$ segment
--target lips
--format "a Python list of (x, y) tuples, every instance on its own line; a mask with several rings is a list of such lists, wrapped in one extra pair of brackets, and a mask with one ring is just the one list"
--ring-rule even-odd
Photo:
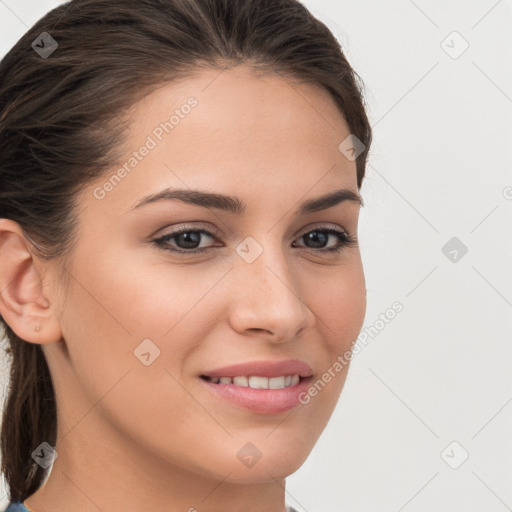
[[(306, 393), (311, 383), (312, 376), (300, 380), (296, 385), (278, 389), (255, 389), (229, 384), (213, 383), (203, 379), (199, 379), (200, 383), (209, 394), (225, 404), (246, 410), (256, 414), (271, 415), (280, 414), (297, 407), (302, 404), (299, 397)], [(217, 408), (216, 404), (212, 404), (212, 407)]]
[(289, 375), (298, 375), (303, 378), (310, 377), (313, 373), (312, 369), (307, 363), (297, 360), (286, 360), (282, 361), (259, 361), (236, 364), (231, 365), (204, 372), (200, 376), (212, 378), (219, 377), (256, 376), (265, 377), (269, 378), (278, 377)]
[[(299, 396), (306, 391), (310, 384), (313, 373), (311, 367), (302, 361), (294, 360), (286, 360), (284, 361), (260, 361), (237, 364), (211, 370), (200, 375), (202, 384), (210, 394), (225, 403), (259, 414), (280, 414), (290, 410), (300, 405)], [(251, 387), (252, 381), (256, 381), (256, 387)]]

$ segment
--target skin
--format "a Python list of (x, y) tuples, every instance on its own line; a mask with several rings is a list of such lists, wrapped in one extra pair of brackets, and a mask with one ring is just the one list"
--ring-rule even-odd
[[(324, 226), (356, 235), (360, 205), (349, 200), (322, 211), (296, 217), (298, 203), (345, 187), (357, 193), (356, 166), (337, 147), (351, 132), (328, 92), (316, 86), (291, 82), (279, 75), (257, 75), (245, 65), (225, 71), (203, 70), (180, 84), (168, 84), (134, 105), (126, 146), (126, 159), (142, 145), (153, 129), (193, 95), (199, 104), (118, 184), (101, 200), (95, 198), (92, 190), (106, 182), (104, 176), (79, 195), (79, 240), (67, 269), (72, 276), (68, 289), (57, 279), (60, 261), (42, 262), (34, 254), (19, 225), (7, 219), (0, 220), (1, 285), (0, 312), (21, 339), (42, 345), (52, 375), (58, 404), (58, 455), (46, 484), (24, 502), (32, 510), (114, 511), (135, 512), (139, 510), (285, 512), (285, 479), (303, 464), (331, 416), (344, 384), (348, 365), (307, 404), (281, 414), (262, 415), (230, 404), (211, 395), (197, 376), (204, 371), (234, 363), (261, 360), (300, 359), (312, 366), (315, 382), (353, 343), (361, 329), (366, 309), (366, 288), (358, 244), (329, 255), (320, 249), (337, 245), (336, 235), (315, 247), (301, 236)], [(167, 187), (188, 188), (236, 196), (247, 204), (246, 214), (239, 215), (175, 201), (163, 201), (129, 211), (140, 199)], [(150, 241), (185, 223), (192, 228), (218, 229), (221, 235), (201, 237), (201, 247), (215, 247), (207, 254), (179, 255), (154, 246)], [(263, 253), (250, 265), (234, 250), (249, 235), (261, 245)], [(145, 337), (159, 347), (161, 355), (146, 367), (133, 352)], [(249, 441), (262, 452), (262, 459), (248, 468), (235, 455)], [(167, 246), (184, 250), (188, 247), (175, 238)]]

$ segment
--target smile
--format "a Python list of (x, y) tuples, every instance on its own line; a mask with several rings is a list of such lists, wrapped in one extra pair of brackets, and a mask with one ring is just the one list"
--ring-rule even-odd
[(231, 384), (235, 386), (245, 387), (249, 387), (253, 389), (281, 389), (297, 385), (300, 381), (300, 377), (297, 373), (293, 375), (285, 375), (273, 377), (254, 376), (214, 377), (202, 376), (203, 379), (216, 384)]

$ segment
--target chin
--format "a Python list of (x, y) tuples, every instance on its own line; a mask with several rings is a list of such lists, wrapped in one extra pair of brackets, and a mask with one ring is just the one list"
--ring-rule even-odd
[(241, 484), (255, 484), (275, 481), (288, 477), (300, 468), (310, 454), (312, 446), (305, 446), (304, 437), (299, 441), (294, 438), (285, 442), (277, 436), (272, 440), (272, 434), (265, 440), (257, 441), (253, 443), (247, 442), (232, 441), (231, 446), (216, 446), (216, 450), (210, 452), (205, 459), (197, 460), (194, 465), (196, 474), (198, 472), (212, 479)]
[[(277, 460), (274, 456), (271, 460), (263, 461), (263, 458), (253, 466), (249, 468), (242, 465), (233, 467), (230, 476), (224, 480), (227, 482), (242, 484), (255, 484), (272, 482), (286, 478), (298, 470), (307, 458), (307, 455), (300, 458), (287, 456), (285, 459)], [(224, 479), (225, 475), (221, 478)]]
[(237, 458), (236, 463), (230, 465), (231, 476), (228, 478), (234, 482), (249, 483), (268, 482), (285, 478), (297, 471), (302, 465), (310, 454), (311, 450), (304, 446), (304, 440), (292, 443), (280, 442), (276, 437), (275, 443), (266, 442), (265, 446), (261, 445), (261, 458), (252, 460), (252, 465), (246, 465)]

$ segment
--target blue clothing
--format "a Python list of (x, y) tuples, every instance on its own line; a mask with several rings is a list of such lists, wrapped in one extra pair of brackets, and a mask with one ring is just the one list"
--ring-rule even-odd
[(23, 504), (22, 502), (10, 502), (10, 503), (4, 512), (30, 512)]
[[(11, 502), (7, 508), (4, 512), (31, 512), (20, 502)], [(287, 511), (285, 512), (297, 512), (293, 507), (289, 506), (287, 506)]]

